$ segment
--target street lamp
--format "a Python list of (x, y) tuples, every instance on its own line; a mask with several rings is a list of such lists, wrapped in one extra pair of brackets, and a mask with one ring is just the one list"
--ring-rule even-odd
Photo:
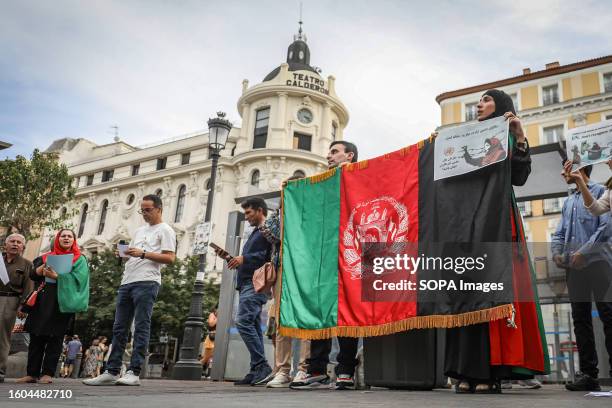
[[(199, 256), (199, 268), (193, 290), (190, 309), (185, 325), (183, 338), (180, 350), (179, 360), (174, 367), (172, 375), (173, 379), (182, 380), (201, 380), (202, 366), (197, 358), (201, 339), (204, 319), (202, 313), (202, 300), (204, 292), (204, 278), (206, 266), (206, 248)], [(224, 112), (217, 112), (217, 117), (208, 120), (209, 135), (209, 145), (212, 160), (210, 184), (204, 222), (207, 227), (209, 238), (211, 232), (210, 223), (215, 185), (216, 173), (220, 151), (224, 149), (232, 126), (230, 122), (226, 120)]]

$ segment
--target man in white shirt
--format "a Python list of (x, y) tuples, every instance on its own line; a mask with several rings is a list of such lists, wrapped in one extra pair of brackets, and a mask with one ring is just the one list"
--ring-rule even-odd
[[(175, 259), (176, 237), (171, 227), (162, 221), (162, 201), (158, 195), (148, 195), (142, 198), (140, 213), (147, 224), (137, 229), (125, 255), (130, 258), (125, 265), (122, 281), (117, 294), (115, 319), (113, 329), (112, 348), (107, 365), (107, 370), (98, 377), (82, 381), (88, 385), (140, 385), (139, 378), (140, 371), (149, 342), (152, 309), (161, 284), (161, 265), (172, 263)], [(132, 320), (133, 318), (135, 327), (131, 360), (126, 372), (120, 379), (121, 364)]]

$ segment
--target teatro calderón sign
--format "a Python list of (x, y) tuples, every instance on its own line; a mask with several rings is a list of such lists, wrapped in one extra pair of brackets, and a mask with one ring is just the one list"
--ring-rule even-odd
[(325, 81), (316, 77), (299, 73), (293, 73), (293, 79), (289, 79), (286, 81), (286, 85), (289, 86), (304, 88), (323, 93), (324, 95), (329, 95), (329, 90), (325, 88)]

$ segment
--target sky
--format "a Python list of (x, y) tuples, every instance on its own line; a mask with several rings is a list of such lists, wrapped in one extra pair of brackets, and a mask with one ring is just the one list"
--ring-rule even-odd
[[(99, 144), (112, 143), (116, 124), (122, 140), (137, 147), (205, 129), (207, 119), (222, 109), (236, 126), (241, 126), (236, 104), (245, 78), (254, 86), (286, 59), (286, 50), (298, 28), (300, 0), (217, 1), (107, 0), (0, 0), (0, 139), (14, 145), (0, 153), (0, 157), (29, 156), (34, 148), (46, 149), (54, 139), (84, 137)], [(311, 52), (311, 64), (336, 77), (336, 91), (351, 115), (343, 137), (359, 145), (361, 159), (371, 158), (413, 143), (429, 135), (440, 123), (440, 109), (434, 98), (443, 92), (519, 75), (525, 67), (540, 71), (547, 62), (559, 61), (562, 65), (612, 54), (612, 12), (607, 1), (497, 0), (479, 1), (303, 0), (303, 27)]]

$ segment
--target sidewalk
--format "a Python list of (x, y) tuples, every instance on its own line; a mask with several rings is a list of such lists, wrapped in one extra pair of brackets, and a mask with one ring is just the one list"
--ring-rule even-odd
[[(46, 385), (26, 384), (15, 384), (13, 379), (7, 379), (5, 383), (0, 385), (0, 404), (3, 408), (14, 407), (26, 407), (44, 405), (50, 407), (141, 408), (222, 407), (318, 407), (334, 406), (359, 407), (423, 407), (430, 408), (477, 407), (539, 408), (543, 407), (566, 408), (581, 406), (609, 408), (612, 404), (612, 398), (602, 398), (584, 397), (584, 393), (567, 391), (560, 385), (545, 385), (541, 390), (527, 390), (521, 389), (505, 390), (503, 395), (456, 395), (451, 390), (419, 391), (394, 391), (378, 388), (366, 391), (336, 391), (329, 389), (324, 389), (309, 391), (297, 391), (286, 389), (268, 389), (261, 387), (236, 387), (229, 383), (203, 381), (199, 382), (164, 380), (143, 380), (141, 387), (124, 387), (120, 386), (102, 387), (86, 386), (77, 380), (67, 379), (56, 379), (54, 384)], [(71, 399), (42, 399), (38, 398), (9, 399), (10, 393), (18, 390), (70, 390), (73, 394)]]

